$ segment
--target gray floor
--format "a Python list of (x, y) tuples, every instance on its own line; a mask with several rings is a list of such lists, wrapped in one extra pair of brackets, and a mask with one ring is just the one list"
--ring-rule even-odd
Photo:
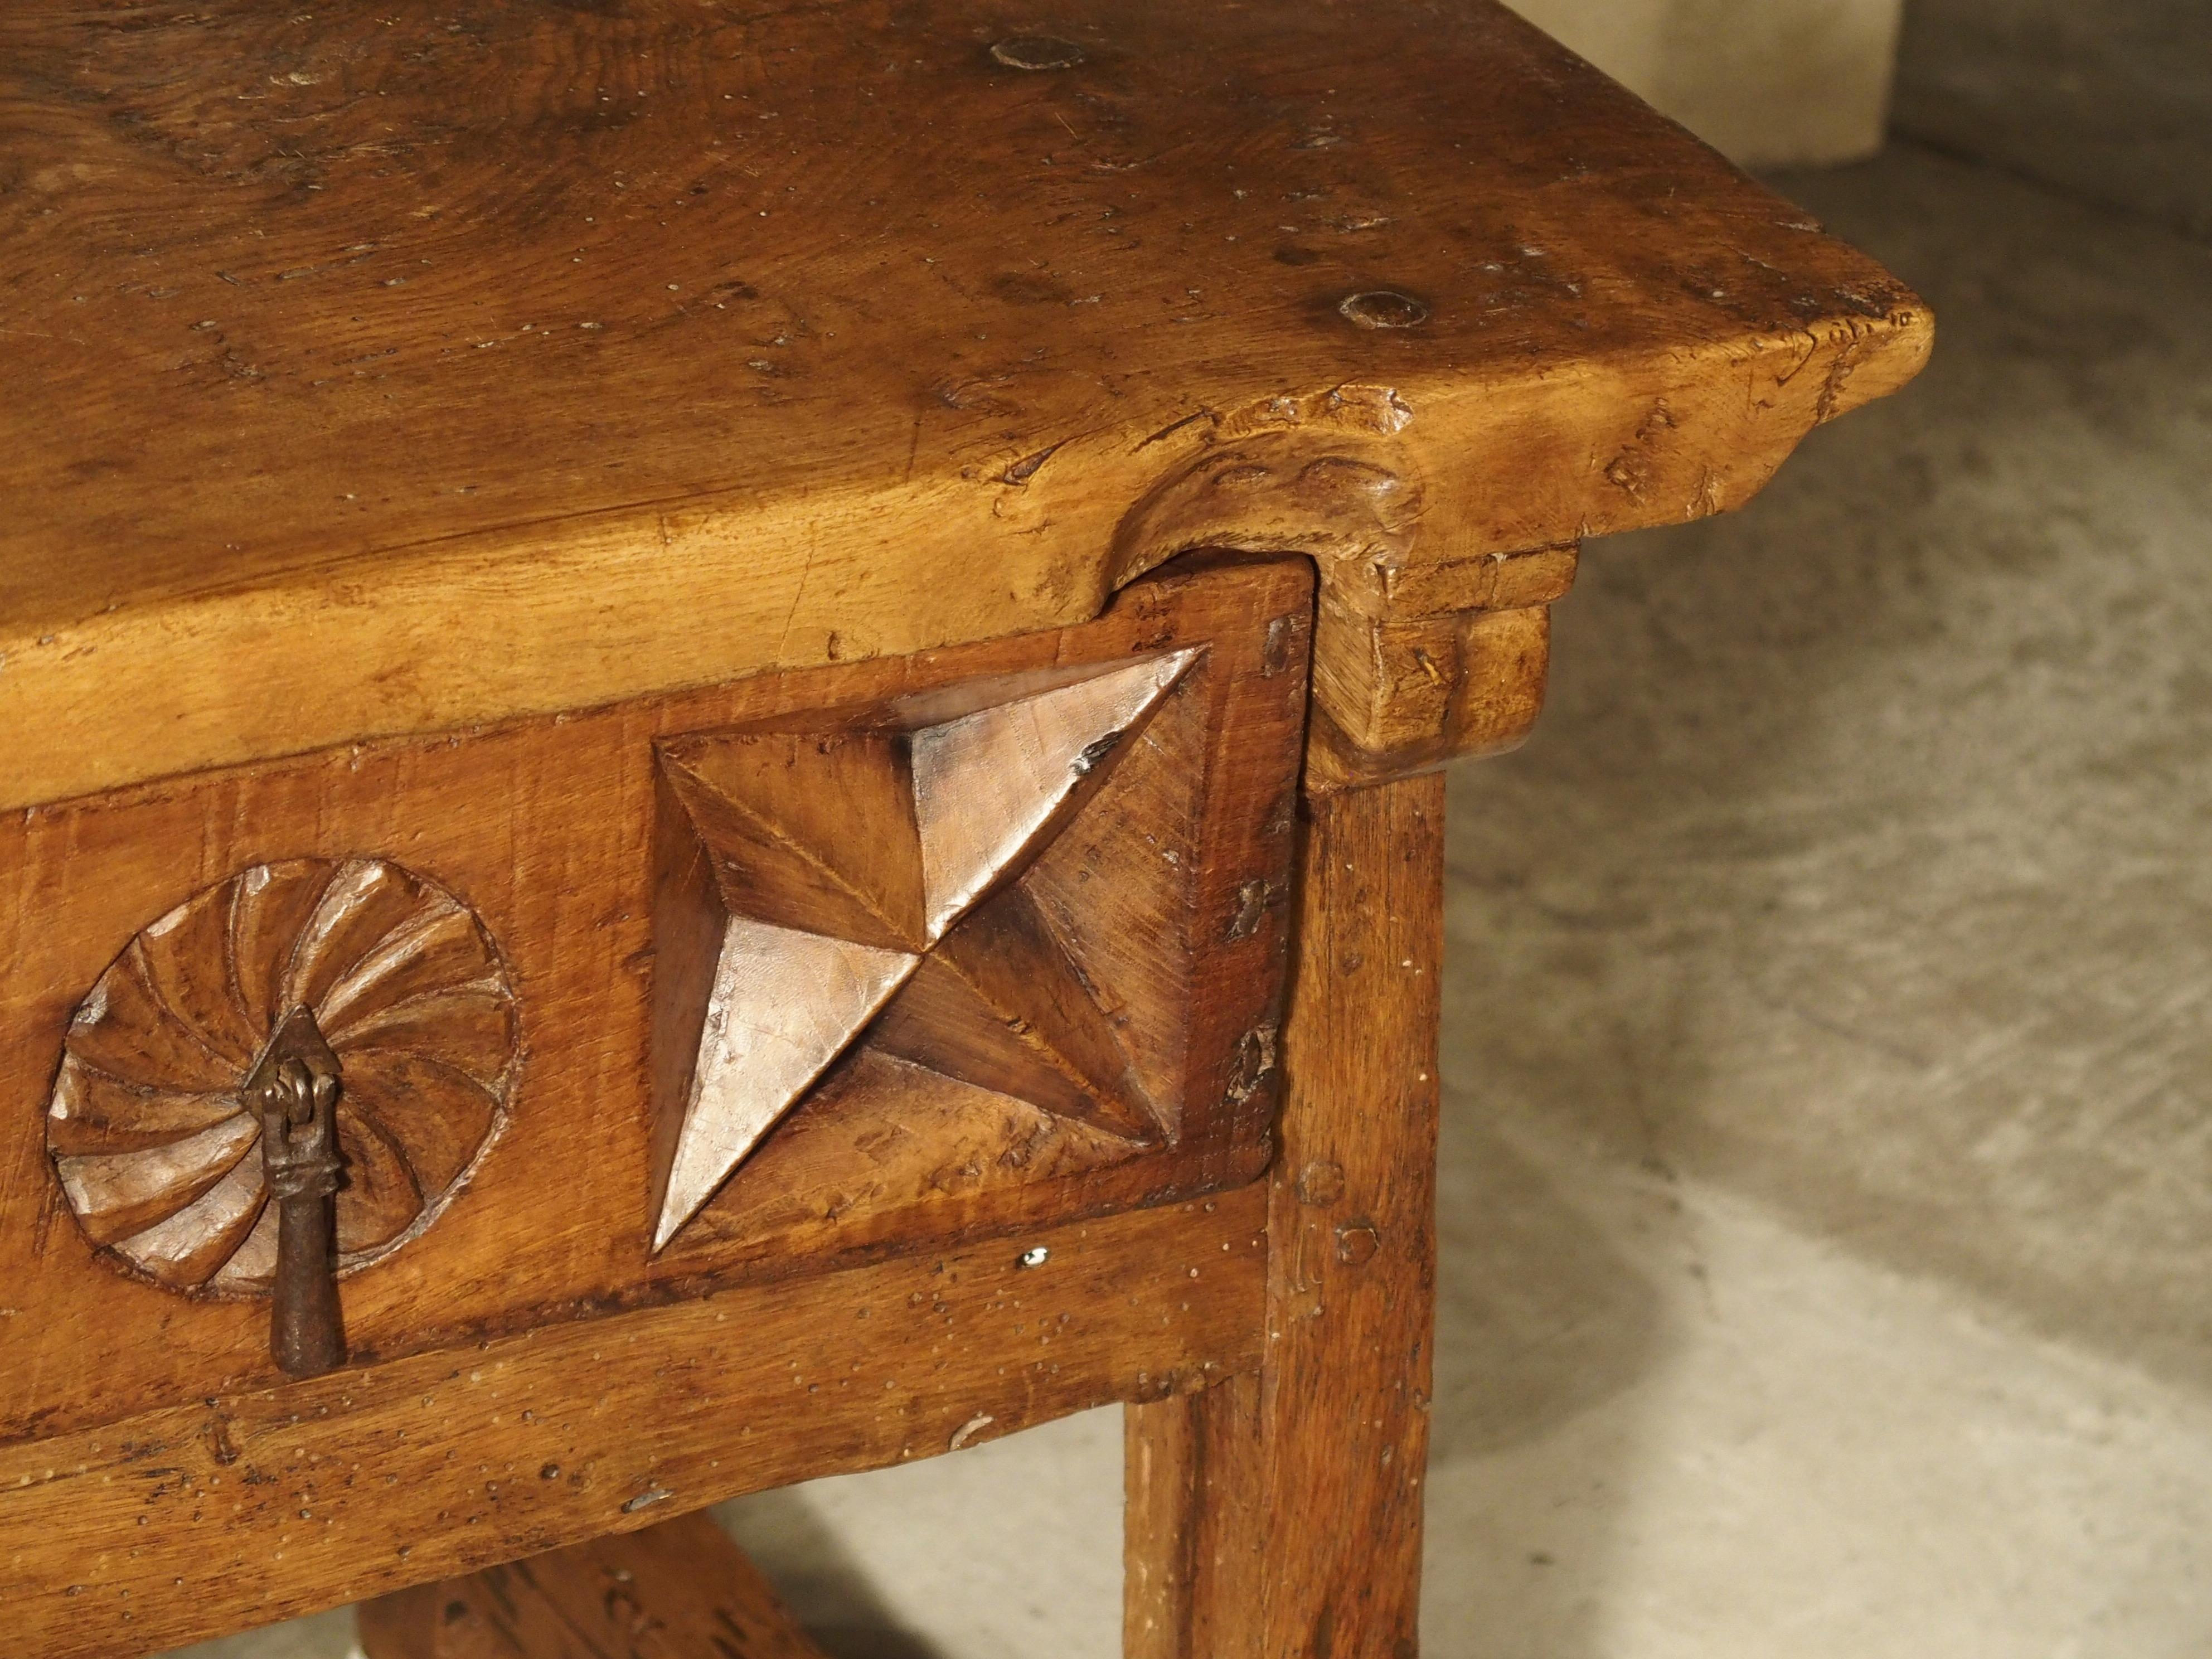
[[(2212, 251), (1925, 152), (1898, 148), (1866, 167), (1784, 181), (1814, 210), (1922, 288), (1941, 319), (1936, 362), (1917, 386), (1817, 434), (1758, 503), (1732, 519), (1593, 545), (1559, 623), (1553, 703), (1529, 748), (1454, 778), (1442, 1306), (1425, 1645), (1431, 1659), (2203, 1659), (2212, 1629)], [(1116, 1650), (1119, 1430), (1101, 1413), (933, 1463), (763, 1496), (722, 1511), (841, 1656), (852, 1659), (1103, 1659)], [(195, 1650), (196, 1659), (319, 1659), (347, 1649), (342, 1616)]]
[(2212, 7), (2199, 0), (1911, 0), (1905, 7), (1893, 110), (1895, 129), (1952, 153), (1974, 157), (2086, 199), (2129, 210), (2204, 241), (2212, 241)]

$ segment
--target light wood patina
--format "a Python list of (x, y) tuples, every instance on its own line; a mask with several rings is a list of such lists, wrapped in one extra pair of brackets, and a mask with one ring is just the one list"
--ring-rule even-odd
[(0, 88), (10, 130), (0, 270), (16, 395), (0, 407), (0, 722), (12, 735), (0, 805), (24, 805), (201, 765), (1056, 625), (1095, 615), (1112, 590), (1187, 547), (1215, 544), (1313, 553), (1326, 591), (1324, 704), (1356, 743), (1391, 740), (1371, 714), (1370, 627), (1497, 604), (1490, 559), (1727, 508), (1748, 497), (1810, 427), (1901, 384), (1928, 349), (1926, 312), (1881, 270), (1497, 5), (1310, 4), (1229, 8), (1143, 0), (1062, 24), (1066, 66), (1021, 69), (992, 50), (1037, 21), (995, 3), (716, 8), (671, 0), (562, 8), (416, 1), (310, 14), (244, 1), (132, 9), (28, 0), (0, 14)]
[[(951, 1450), (1090, 1405), (1128, 1404), (1127, 1650), (1146, 1659), (1407, 1659), (1415, 1635), (1431, 1298), (1442, 763), (1521, 742), (1541, 708), (1550, 625), (1583, 538), (1739, 506), (1812, 428), (1909, 380), (1929, 349), (1925, 308), (1886, 273), (1490, 1), (1119, 5), (1044, 18), (989, 0), (742, 6), (717, 0), (422, 0), (305, 11), (246, 0), (27, 0), (0, 9), (0, 329), (17, 385), (0, 414), (0, 1628), (42, 1659), (116, 1659), (359, 1597), (380, 1659), (554, 1649), (572, 1583), (479, 1571), (560, 1547), (578, 1572), (631, 1572), (644, 1628), (736, 1620), (762, 1654), (807, 1651), (750, 1577), (696, 1594), (721, 1552), (697, 1526), (605, 1542), (742, 1491)], [(268, 1078), (337, 1150), (257, 1149)]]

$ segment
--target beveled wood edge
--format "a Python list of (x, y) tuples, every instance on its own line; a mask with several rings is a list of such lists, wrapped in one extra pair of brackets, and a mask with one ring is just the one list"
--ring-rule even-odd
[[(169, 1647), (490, 1566), (779, 1485), (942, 1454), (1097, 1405), (1164, 1398), (1257, 1369), (1264, 1340), (1267, 1189), (1257, 1183), (1213, 1197), (854, 1269), (839, 1279), (778, 1282), (669, 1307), (547, 1328), (513, 1338), (149, 1413), (97, 1428), (0, 1447), (0, 1595), (13, 1635), (44, 1659), (100, 1659)], [(1006, 1363), (1017, 1346), (1035, 1346), (1028, 1366)], [(823, 1308), (852, 1311), (825, 1331)]]
[[(1905, 384), (1927, 358), (1933, 324), (1917, 301), (1878, 319), (1828, 319), (1788, 335), (1756, 336), (1629, 362), (1588, 362), (1508, 380), (1295, 390), (1237, 411), (1164, 410), (1087, 433), (962, 481), (923, 487), (888, 481), (826, 498), (687, 500), (508, 528), (301, 572), (286, 583), (125, 606), (0, 643), (0, 727), (18, 735), (0, 785), (0, 810), (29, 807), (179, 774), (375, 738), (445, 732), (773, 672), (946, 647), (1091, 620), (1120, 587), (1182, 553), (1206, 546), (1309, 555), (1336, 611), (1368, 614), (1425, 572), (1727, 510), (1750, 498), (1812, 426)], [(947, 563), (972, 563), (980, 546), (1004, 563), (1004, 580), (970, 590), (942, 581)]]

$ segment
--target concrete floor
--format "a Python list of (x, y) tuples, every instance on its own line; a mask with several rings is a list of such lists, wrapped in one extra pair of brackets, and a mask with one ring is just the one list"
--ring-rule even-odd
[[(1733, 519), (1591, 545), (1578, 591), (1559, 609), (1553, 704), (1529, 748), (1454, 777), (1441, 1319), (1425, 1644), (1431, 1659), (2201, 1659), (2212, 1647), (2212, 251), (1923, 151), (1896, 148), (1870, 164), (1784, 185), (1923, 290), (1942, 323), (1936, 362), (1916, 388), (1818, 434), (1758, 503)], [(842, 1659), (1103, 1659), (1117, 1651), (1119, 1424), (1108, 1412), (922, 1465), (764, 1495), (721, 1511)], [(343, 1614), (192, 1650), (198, 1659), (327, 1659), (349, 1645)]]
[(2212, 241), (2212, 7), (2196, 0), (1911, 0), (1899, 48), (1892, 125), (1921, 142), (2041, 181), (2069, 195), (2153, 218), (2200, 241)]

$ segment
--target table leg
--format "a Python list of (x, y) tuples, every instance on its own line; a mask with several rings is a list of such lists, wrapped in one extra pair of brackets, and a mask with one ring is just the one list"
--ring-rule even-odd
[(1199, 1394), (1127, 1408), (1125, 1650), (1129, 1659), (1410, 1659), (1415, 1650), (1433, 1319), (1437, 985), (1442, 948), (1443, 778), (1433, 774), (1313, 798), (1301, 859), (1298, 939), (1283, 1054), (1285, 1091), (1272, 1173), (1267, 1357), (1261, 1372)]

